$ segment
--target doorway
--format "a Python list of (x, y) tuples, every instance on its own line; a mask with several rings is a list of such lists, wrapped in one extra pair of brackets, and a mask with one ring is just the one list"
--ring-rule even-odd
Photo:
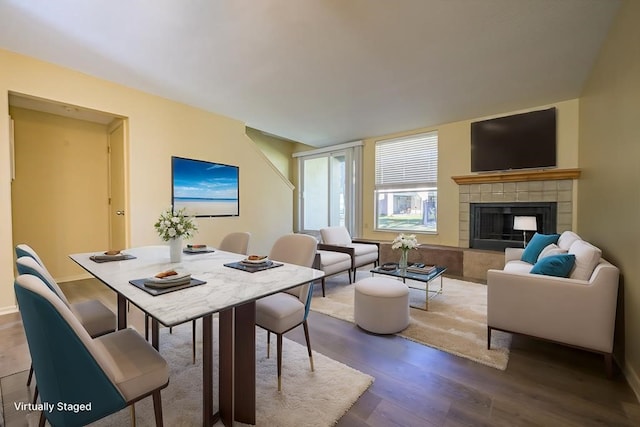
[[(11, 186), (13, 244), (27, 243), (37, 251), (54, 277), (59, 281), (75, 280), (87, 275), (68, 258), (69, 253), (94, 251), (111, 248), (112, 242), (127, 242), (126, 221), (123, 216), (120, 227), (112, 227), (109, 201), (112, 193), (125, 200), (124, 157), (126, 142), (126, 120), (112, 115), (22, 95), (9, 94), (9, 110), (13, 121), (15, 177)], [(110, 145), (116, 145), (121, 161), (111, 161)]]

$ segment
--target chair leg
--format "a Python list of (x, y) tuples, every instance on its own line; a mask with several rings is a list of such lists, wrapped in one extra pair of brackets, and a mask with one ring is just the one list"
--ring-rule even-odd
[(278, 387), (278, 391), (281, 391), (281, 383), (282, 361), (282, 351), (283, 335), (281, 334), (276, 334), (277, 336), (277, 373)]
[(39, 427), (44, 427), (46, 422), (46, 417), (45, 419), (44, 411), (42, 411), (40, 415), (39, 422)]
[(492, 330), (491, 327), (488, 326), (487, 329), (487, 349), (490, 350), (491, 348), (491, 334)]
[(195, 318), (192, 322), (192, 361), (194, 365), (196, 362), (196, 321)]
[(348, 274), (349, 284), (353, 283), (352, 279), (351, 270), (348, 270)]
[(162, 404), (160, 390), (156, 390), (152, 395), (153, 399), (153, 403), (156, 422), (156, 427), (163, 427), (163, 423)]
[(270, 333), (271, 332), (267, 331), (267, 358), (270, 358)]
[(28, 376), (28, 379), (26, 385), (29, 386), (30, 386), (32, 379), (34, 370), (33, 369), (33, 365), (31, 365), (30, 368)]
[(321, 280), (322, 292), (322, 296), (325, 297), (325, 280), (324, 276)]
[(136, 427), (136, 418), (135, 403), (133, 403), (130, 406), (131, 427)]
[(149, 341), (149, 325), (148, 327), (149, 319), (149, 315), (147, 314), (145, 314), (144, 320), (145, 326), (144, 324), (145, 340), (148, 341)]
[(313, 373), (314, 369), (314, 366), (311, 347), (310, 342), (309, 334), (308, 325), (306, 320), (303, 320), (303, 325), (308, 352), (311, 370)]
[(38, 395), (39, 393), (37, 384), (36, 384), (33, 398), (33, 402), (31, 402), (35, 405), (37, 401)]

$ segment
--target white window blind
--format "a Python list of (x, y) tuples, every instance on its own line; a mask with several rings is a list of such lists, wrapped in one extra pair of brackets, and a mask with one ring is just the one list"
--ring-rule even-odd
[(430, 187), (437, 187), (438, 139), (438, 135), (435, 131), (426, 133), (388, 140), (378, 141), (375, 147), (375, 184), (378, 189), (390, 188), (415, 187), (416, 185)]

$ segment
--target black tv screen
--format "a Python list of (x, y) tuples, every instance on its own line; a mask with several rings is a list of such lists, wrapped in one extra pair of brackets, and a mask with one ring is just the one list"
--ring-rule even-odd
[(206, 161), (190, 159), (172, 156), (172, 204), (174, 211), (184, 207), (187, 215), (199, 217), (234, 216), (239, 216), (239, 167)]
[(475, 122), (471, 123), (471, 172), (498, 171), (532, 168), (547, 168), (556, 166), (556, 108), (540, 110)]

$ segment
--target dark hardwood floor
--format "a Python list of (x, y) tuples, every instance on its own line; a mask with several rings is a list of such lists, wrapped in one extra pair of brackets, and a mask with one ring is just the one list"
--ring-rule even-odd
[[(376, 380), (339, 422), (338, 426), (617, 426), (640, 426), (640, 407), (635, 395), (619, 371), (611, 381), (606, 378), (602, 356), (528, 338), (515, 336), (512, 342), (510, 359), (506, 371), (501, 371), (395, 336), (380, 336), (367, 333), (351, 323), (312, 312), (309, 318), (311, 343), (314, 350), (373, 376)], [(0, 316), (0, 371), (4, 376), (29, 368), (28, 352), (18, 315)], [(70, 300), (96, 297), (115, 306), (115, 299), (109, 290), (95, 280), (64, 284), (63, 289)], [(295, 328), (286, 337), (304, 344), (303, 328)], [(321, 292), (318, 284), (315, 292)], [(24, 388), (22, 379), (18, 385)]]
[[(640, 426), (640, 406), (635, 395), (619, 371), (612, 380), (606, 378), (602, 356), (579, 350), (520, 336), (513, 337), (508, 368), (502, 371), (455, 356), (397, 336), (381, 336), (367, 333), (351, 323), (312, 312), (309, 319), (311, 343), (314, 350), (375, 377), (374, 383), (339, 422), (338, 426), (585, 426)], [(296, 329), (287, 334), (288, 338), (304, 343), (304, 334)], [(315, 294), (322, 295), (318, 285)]]

